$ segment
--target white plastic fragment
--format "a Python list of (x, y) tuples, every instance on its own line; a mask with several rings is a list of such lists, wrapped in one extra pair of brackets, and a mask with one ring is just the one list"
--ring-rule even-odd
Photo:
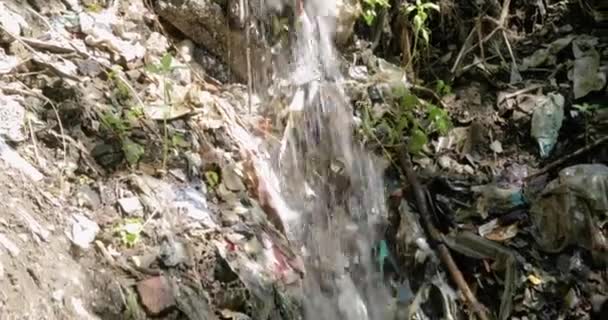
[(560, 129), (561, 128), (564, 116), (564, 107), (565, 99), (560, 93), (549, 93), (546, 98), (538, 103), (533, 113), (531, 127), (531, 136), (537, 140), (541, 157), (546, 158), (552, 150), (557, 142)]

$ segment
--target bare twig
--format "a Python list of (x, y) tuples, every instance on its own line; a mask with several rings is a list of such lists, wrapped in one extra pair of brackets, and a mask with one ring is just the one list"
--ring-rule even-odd
[(532, 85), (528, 87), (521, 89), (511, 93), (507, 94), (498, 101), (497, 103), (501, 103), (504, 101), (514, 98), (518, 96), (540, 88), (542, 88), (545, 86), (540, 84), (535, 84), (537, 85)]
[(476, 25), (475, 25), (470, 32), (465, 41), (461, 49), (458, 54), (453, 66), (451, 69), (451, 73), (454, 74), (459, 66), (466, 53), (469, 48), (469, 44), (471, 40), (475, 34), (478, 26)]
[[(455, 73), (463, 59), (466, 55), (479, 46), (481, 51), (483, 62), (483, 44), (489, 40), (496, 32), (501, 31), (512, 59), (512, 63), (516, 66), (514, 55), (507, 37), (508, 30), (504, 27), (507, 21), (511, 0), (504, 0), (502, 6), (499, 18), (497, 19), (486, 15), (480, 18), (478, 23), (475, 24), (464, 43), (457, 57), (451, 70), (452, 73)], [(477, 33), (479, 38), (481, 35), (481, 21), (488, 21), (496, 25), (495, 29), (491, 31), (488, 35), (481, 39), (474, 45), (470, 46), (469, 43), (475, 33)]]
[(450, 273), (453, 280), (462, 292), (471, 309), (476, 313), (479, 319), (484, 320), (489, 320), (484, 307), (477, 299), (469, 287), (461, 272), (452, 257), (446, 245), (442, 242), (443, 236), (440, 231), (435, 228), (431, 218), (425, 191), (417, 178), (406, 150), (402, 149), (399, 156), (402, 168), (413, 190), (416, 201), (421, 217), (430, 236), (437, 244), (437, 248), (441, 259)]
[(481, 19), (478, 18), (477, 21), (477, 30), (478, 42), (480, 50), (480, 54), (482, 61), (485, 61), (485, 55), (483, 43), (483, 39), (481, 23)]
[(487, 57), (484, 59), (480, 59), (469, 64), (465, 66), (461, 69), (463, 72), (466, 71), (471, 68), (483, 63), (486, 63), (491, 60), (497, 57), (499, 57), (499, 55), (495, 54), (494, 55)]
[(39, 153), (38, 143), (37, 145), (37, 139), (35, 135), (31, 121), (31, 118), (28, 114), (27, 119), (27, 121), (34, 148), (34, 154), (39, 167), (43, 168), (43, 164)]
[(510, 4), (511, 0), (505, 0), (503, 1), (502, 10), (499, 19), (499, 25), (502, 27), (504, 27), (506, 20), (508, 16)]
[(608, 143), (608, 136), (604, 136), (590, 144), (578, 149), (571, 153), (547, 165), (540, 170), (526, 177), (525, 180), (528, 181), (532, 179), (542, 175), (558, 167), (567, 161), (568, 161), (605, 143)]

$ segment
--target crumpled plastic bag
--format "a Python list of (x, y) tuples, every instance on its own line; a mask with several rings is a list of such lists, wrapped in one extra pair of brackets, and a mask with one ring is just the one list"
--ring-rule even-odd
[(584, 43), (580, 44), (576, 41), (573, 44), (573, 51), (575, 58), (573, 68), (569, 74), (569, 78), (573, 81), (574, 98), (577, 99), (585, 96), (594, 91), (601, 90), (606, 84), (607, 79), (605, 73), (600, 70), (600, 53), (593, 47), (585, 48)]
[(538, 244), (543, 251), (555, 253), (561, 251), (571, 245), (579, 245), (591, 251), (596, 261), (608, 262), (608, 243), (606, 237), (599, 227), (600, 223), (608, 218), (608, 167), (600, 164), (582, 164), (563, 169), (559, 174), (558, 178), (549, 183), (532, 206), (530, 212), (531, 219), (534, 225), (534, 236)]
[(565, 99), (560, 93), (549, 93), (546, 99), (540, 101), (535, 109), (532, 117), (531, 132), (531, 136), (537, 140), (541, 157), (546, 158), (555, 146), (564, 117), (564, 107)]

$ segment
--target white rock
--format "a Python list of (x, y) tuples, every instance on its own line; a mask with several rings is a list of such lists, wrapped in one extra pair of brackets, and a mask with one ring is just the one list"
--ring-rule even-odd
[(89, 248), (91, 243), (94, 241), (97, 234), (100, 230), (99, 226), (93, 221), (81, 214), (74, 214), (72, 217), (72, 225), (71, 232), (65, 235), (77, 246), (85, 250)]
[(122, 198), (118, 200), (118, 203), (124, 213), (130, 216), (143, 212), (143, 206), (138, 197), (125, 197), (127, 198)]

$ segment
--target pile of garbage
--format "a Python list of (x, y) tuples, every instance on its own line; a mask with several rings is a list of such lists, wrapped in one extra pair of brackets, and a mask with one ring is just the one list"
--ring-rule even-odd
[[(243, 41), (243, 31), (223, 20), (205, 20), (197, 39), (187, 19), (174, 24), (192, 39), (173, 44), (156, 15), (175, 16), (185, 11), (170, 1), (159, 1), (157, 8), (147, 8), (142, 1), (117, 1), (107, 7), (96, 1), (50, 1), (30, 7), (11, 0), (0, 3), (0, 158), (2, 163), (49, 193), (42, 198), (55, 200), (62, 211), (56, 232), (30, 226), (45, 238), (66, 237), (71, 245), (67, 250), (88, 270), (90, 279), (104, 279), (80, 309), (61, 299), (52, 299), (57, 308), (77, 310), (70, 316), (112, 319), (157, 317), (199, 319), (300, 319), (305, 298), (301, 288), (308, 275), (303, 252), (286, 238), (285, 221), (296, 215), (281, 196), (281, 187), (272, 171), (268, 145), (276, 146), (280, 140), (281, 115), (290, 102), (278, 93), (269, 104), (249, 92), (245, 85), (220, 83), (248, 76), (240, 55), (231, 62), (218, 60), (197, 45), (204, 41), (222, 57), (221, 35)], [(394, 101), (413, 115), (427, 117), (429, 134), (412, 131), (406, 144), (413, 152), (411, 163), (422, 183), (417, 187), (409, 178), (405, 183), (399, 175), (409, 170), (393, 157), (385, 175), (391, 223), (374, 253), (382, 278), (392, 290), (389, 313), (399, 319), (464, 318), (466, 313), (489, 314), (501, 319), (585, 319), (608, 308), (607, 256), (608, 170), (606, 163), (606, 107), (590, 100), (606, 91), (606, 39), (567, 33), (523, 58), (516, 71), (524, 76), (544, 68), (566, 71), (568, 78), (553, 77), (543, 83), (516, 82), (489, 98), (483, 83), (478, 81), (433, 94), (410, 82), (402, 69), (372, 54), (360, 41), (354, 45), (359, 57), (347, 64), (348, 74), (343, 84), (356, 106), (354, 117), (368, 145), (389, 149), (403, 146), (403, 133), (387, 123), (394, 120)], [(340, 42), (352, 36), (354, 18), (361, 10), (359, 2), (344, 1)], [(568, 130), (583, 123), (585, 128), (578, 137), (571, 136)], [(15, 252), (11, 241), (1, 241), (3, 251)], [(447, 113), (457, 125), (447, 126)], [(343, 296), (343, 309), (353, 299)], [(560, 60), (570, 50), (573, 59)], [(479, 68), (494, 69), (488, 64), (479, 64)], [(417, 96), (430, 95), (428, 102)]]

